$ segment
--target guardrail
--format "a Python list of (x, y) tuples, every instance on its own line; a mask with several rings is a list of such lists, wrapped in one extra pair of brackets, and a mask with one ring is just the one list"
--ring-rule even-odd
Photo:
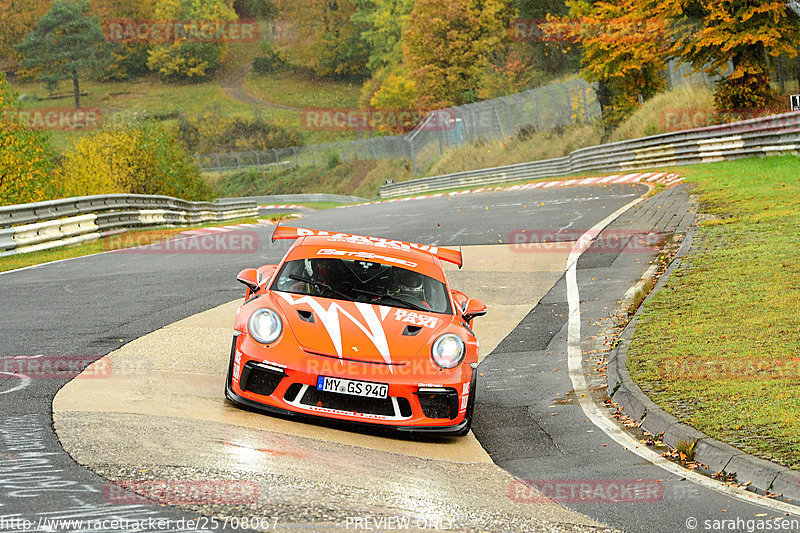
[(623, 172), (650, 168), (722, 161), (757, 155), (788, 153), (798, 154), (800, 147), (800, 111), (713, 126), (600, 145), (576, 150), (564, 157), (423, 178), (381, 186), (379, 196), (385, 198), (423, 193), (428, 191), (504, 183), (537, 178), (559, 176), (594, 170)]
[(259, 205), (316, 202), (355, 203), (365, 202), (369, 200), (355, 196), (348, 196), (323, 193), (300, 193), (296, 194), (289, 194), (258, 196), (251, 196), (235, 198), (222, 198), (217, 201), (220, 203), (227, 203), (235, 201), (248, 200), (256, 202)]
[(158, 226), (181, 226), (253, 216), (258, 214), (256, 201), (240, 200), (222, 203), (202, 202), (192, 202), (170, 197), (127, 194), (112, 194), (71, 198), (27, 204), (0, 207), (0, 257), (30, 252), (96, 240), (108, 232), (123, 228)]

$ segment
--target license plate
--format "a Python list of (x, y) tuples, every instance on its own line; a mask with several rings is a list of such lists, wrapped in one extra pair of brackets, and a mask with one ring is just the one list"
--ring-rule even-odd
[(357, 396), (384, 399), (388, 397), (388, 384), (375, 383), (338, 378), (331, 377), (319, 376), (317, 382), (317, 390)]

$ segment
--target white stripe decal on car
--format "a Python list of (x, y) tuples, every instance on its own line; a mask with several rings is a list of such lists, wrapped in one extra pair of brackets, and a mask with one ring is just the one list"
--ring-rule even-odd
[[(342, 337), (339, 317), (339, 313), (345, 316), (369, 338), (387, 364), (392, 363), (388, 344), (382, 322), (388, 313), (390, 308), (383, 306), (378, 306), (382, 317), (379, 319), (372, 305), (362, 302), (353, 302), (366, 321), (367, 327), (336, 302), (332, 302), (327, 309), (313, 297), (306, 295), (295, 299), (290, 293), (274, 292), (293, 306), (305, 303), (309, 305), (323, 324), (333, 344), (338, 356), (342, 359)], [(391, 365), (388, 369), (393, 372)]]

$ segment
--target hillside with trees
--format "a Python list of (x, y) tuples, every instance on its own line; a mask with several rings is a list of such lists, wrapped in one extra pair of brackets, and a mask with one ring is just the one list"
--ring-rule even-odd
[[(209, 190), (197, 185), (197, 167), (172, 164), (175, 173), (153, 172), (154, 180), (134, 184), (124, 169), (135, 155), (120, 155), (120, 175), (102, 186), (89, 183), (87, 171), (115, 153), (113, 146), (141, 143), (146, 132), (163, 145), (151, 151), (168, 161), (195, 153), (277, 151), (301, 144), (335, 141), (407, 131), (413, 124), (367, 131), (319, 129), (303, 123), (303, 109), (321, 107), (382, 111), (412, 110), (422, 117), (427, 110), (472, 103), (511, 94), (577, 76), (595, 83), (602, 110), (600, 138), (607, 139), (643, 106), (669, 88), (667, 68), (678, 60), (713, 78), (713, 104), (724, 119), (787, 110), (785, 95), (800, 84), (800, 15), (781, 0), (718, 1), (714, 0), (311, 0), (31, 0), (0, 3), (5, 29), (0, 35), (0, 66), (10, 83), (3, 86), (6, 109), (25, 111), (68, 105), (103, 109), (102, 131), (60, 127), (46, 135), (12, 117), (2, 124), (10, 150), (0, 164), (8, 165), (34, 150), (31, 175), (14, 179), (17, 188), (36, 183), (37, 194), (5, 193), (0, 203), (91, 191), (185, 190), (196, 198), (210, 195)], [(41, 187), (44, 173), (58, 177)], [(12, 176), (10, 168), (0, 168), (0, 175)], [(248, 30), (226, 31), (236, 24)], [(157, 180), (176, 180), (177, 187)]]

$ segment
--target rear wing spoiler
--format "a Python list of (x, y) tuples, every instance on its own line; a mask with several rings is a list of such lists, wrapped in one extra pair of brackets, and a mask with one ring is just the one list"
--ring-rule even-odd
[(271, 239), (272, 241), (288, 239), (295, 239), (306, 236), (328, 236), (335, 239), (342, 240), (356, 244), (363, 244), (392, 249), (409, 251), (413, 249), (429, 253), (444, 261), (450, 262), (462, 268), (462, 256), (460, 251), (433, 246), (388, 239), (320, 230), (316, 230), (286, 226), (276, 226)]

